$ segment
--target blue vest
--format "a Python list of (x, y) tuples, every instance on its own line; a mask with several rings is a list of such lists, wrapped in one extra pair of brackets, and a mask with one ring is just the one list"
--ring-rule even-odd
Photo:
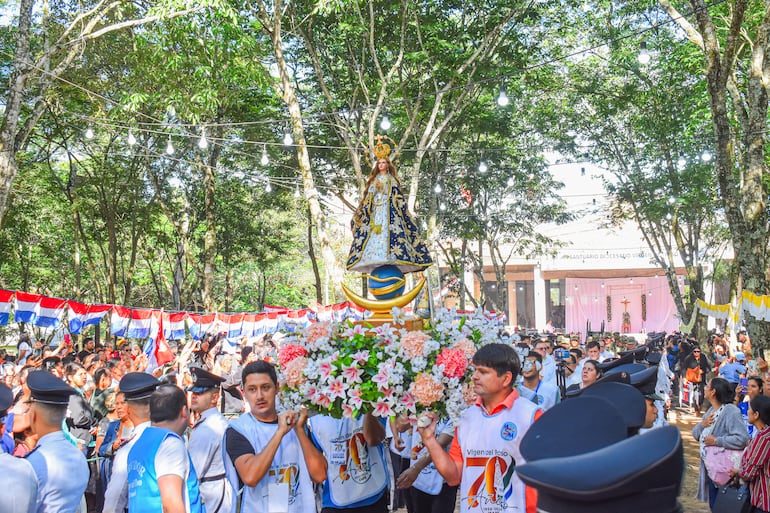
[[(128, 475), (129, 501), (128, 506), (130, 512), (155, 512), (162, 513), (163, 509), (155, 466), (155, 460), (156, 454), (162, 442), (169, 437), (181, 438), (175, 433), (165, 428), (153, 427), (147, 427), (140, 437), (132, 447), (128, 456)], [(190, 513), (205, 513), (200, 498), (198, 480), (193, 464), (190, 460), (188, 476), (186, 482)]]

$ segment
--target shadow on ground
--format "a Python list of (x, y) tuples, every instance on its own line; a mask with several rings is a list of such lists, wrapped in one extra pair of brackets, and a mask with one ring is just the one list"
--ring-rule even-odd
[(685, 471), (680, 498), (685, 513), (709, 513), (708, 504), (698, 501), (695, 497), (697, 490), (700, 460), (698, 443), (693, 438), (691, 433), (694, 426), (700, 421), (700, 417), (694, 416), (689, 408), (676, 408), (669, 412), (669, 422), (679, 428), (682, 436), (685, 458)]

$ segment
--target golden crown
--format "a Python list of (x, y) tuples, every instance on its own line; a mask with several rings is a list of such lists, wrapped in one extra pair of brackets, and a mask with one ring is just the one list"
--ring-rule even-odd
[(375, 140), (376, 144), (374, 145), (373, 152), (378, 161), (380, 159), (388, 159), (391, 152), (391, 146), (385, 141), (388, 140), (394, 142), (389, 137), (381, 135), (376, 135)]

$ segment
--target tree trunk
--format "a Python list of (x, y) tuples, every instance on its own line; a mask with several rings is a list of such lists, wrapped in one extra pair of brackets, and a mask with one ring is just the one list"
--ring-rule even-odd
[(316, 293), (316, 301), (318, 304), (322, 304), (323, 297), (322, 296), (322, 284), (320, 272), (314, 248), (313, 239), (313, 230), (312, 217), (309, 209), (307, 209), (307, 216), (308, 222), (307, 227), (308, 249), (308, 254), (310, 258), (313, 270), (314, 278), (315, 282), (314, 285)]

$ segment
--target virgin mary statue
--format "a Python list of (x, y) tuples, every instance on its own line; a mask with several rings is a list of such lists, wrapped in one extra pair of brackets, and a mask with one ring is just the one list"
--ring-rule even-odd
[(396, 265), (403, 273), (419, 271), (429, 267), (433, 262), (412, 218), (409, 214), (397, 175), (397, 170), (389, 158), (391, 148), (379, 135), (374, 150), (377, 160), (366, 183), (365, 193), (351, 221), (353, 239), (346, 266), (348, 270), (369, 273), (378, 267), (385, 265)]

